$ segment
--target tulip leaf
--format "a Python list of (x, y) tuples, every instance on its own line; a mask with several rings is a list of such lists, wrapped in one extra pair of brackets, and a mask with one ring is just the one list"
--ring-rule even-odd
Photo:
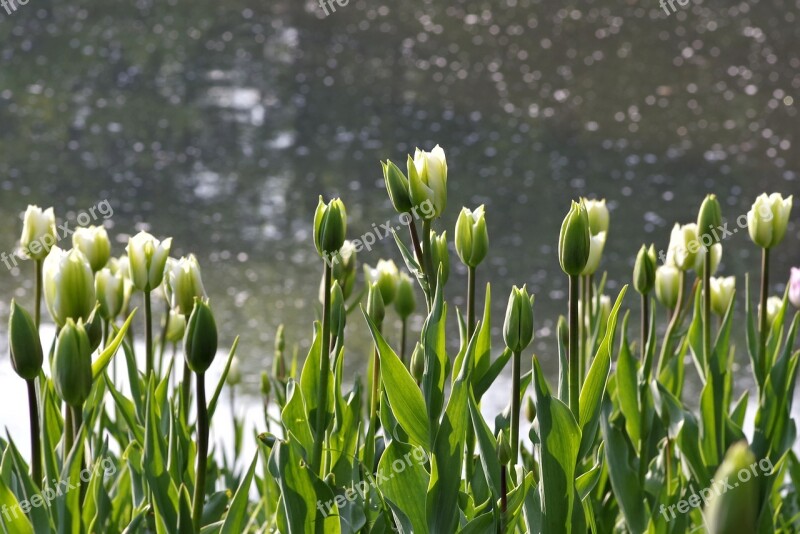
[(638, 444), (641, 434), (641, 427), (638, 388), (638, 365), (631, 353), (626, 334), (629, 314), (626, 313), (623, 323), (621, 345), (616, 368), (616, 390), (621, 411), (625, 417), (625, 426), (631, 441)]
[(378, 475), (379, 487), (385, 499), (389, 501), (407, 517), (411, 525), (412, 532), (424, 534), (428, 532), (428, 527), (426, 521), (426, 493), (430, 479), (430, 474), (425, 470), (424, 463), (427, 456), (421, 448), (415, 448), (394, 439), (383, 452), (377, 469)]
[(499, 462), (497, 455), (497, 444), (495, 438), (491, 432), (480, 411), (474, 398), (470, 395), (469, 404), (470, 414), (478, 445), (480, 452), (479, 458), (481, 463), (492, 493), (493, 502), (497, 502), (501, 496), (501, 471), (502, 467)]
[(422, 391), (427, 407), (427, 415), (431, 429), (431, 434), (435, 434), (437, 423), (441, 415), (442, 407), (444, 403), (444, 392), (449, 363), (446, 351), (446, 328), (447, 307), (443, 300), (442, 270), (440, 265), (438, 282), (432, 308), (423, 326), (421, 335), (424, 360), (424, 371), (422, 381)]
[[(9, 487), (9, 482), (6, 481), (4, 476), (0, 476), (0, 508), (3, 510), (10, 510), (10, 513), (0, 514), (0, 524), (8, 534), (34, 534), (34, 528), (27, 516), (21, 512), (20, 504), (16, 497)], [(5, 463), (5, 454), (4, 456), (3, 463)], [(9, 454), (7, 449), (6, 454)]]
[(219, 534), (238, 534), (246, 531), (244, 523), (245, 515), (247, 512), (248, 496), (253, 479), (258, 458), (256, 453), (245, 476), (242, 480), (234, 496)]
[(138, 309), (134, 309), (130, 314), (123, 325), (117, 332), (114, 338), (99, 355), (92, 365), (92, 375), (94, 381), (103, 371), (117, 351), (120, 345), (123, 341), (127, 331)]

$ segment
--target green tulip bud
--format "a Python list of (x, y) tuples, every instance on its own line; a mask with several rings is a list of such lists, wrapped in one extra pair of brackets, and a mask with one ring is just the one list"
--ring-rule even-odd
[(381, 325), (385, 316), (385, 310), (384, 303), (380, 289), (377, 283), (372, 283), (369, 285), (367, 305), (367, 312), (371, 320), (377, 325)]
[(469, 267), (477, 267), (485, 257), (488, 251), (489, 242), (488, 233), (485, 220), (485, 210), (483, 204), (473, 211), (463, 207), (457, 220), (455, 231), (455, 242), (456, 250), (463, 263)]
[(190, 369), (195, 373), (202, 374), (210, 367), (216, 355), (218, 343), (216, 322), (212, 311), (207, 301), (197, 298), (194, 308), (187, 322), (184, 343), (185, 356)]
[(706, 504), (704, 515), (709, 534), (731, 534), (747, 532), (757, 532), (760, 497), (759, 493), (760, 483), (757, 477), (750, 478), (745, 482), (740, 481), (741, 473), (752, 475), (751, 469), (756, 463), (756, 459), (745, 442), (737, 442), (729, 448), (722, 463), (714, 476), (713, 486), (725, 487), (726, 491), (716, 492), (710, 492), (710, 497)]
[(56, 391), (60, 397), (69, 405), (73, 407), (80, 407), (86, 400), (91, 392), (92, 384), (92, 371), (90, 342), (82, 320), (75, 323), (70, 317), (64, 325), (59, 334), (57, 339), (51, 372)]
[(593, 236), (594, 236), (602, 232), (608, 232), (610, 216), (605, 199), (597, 200), (590, 200), (583, 197), (583, 201), (586, 207), (589, 219), (590, 231)]
[(66, 252), (58, 247), (54, 247), (43, 263), (43, 280), (45, 300), (49, 311), (53, 319), (58, 326), (63, 326), (68, 318), (75, 320), (82, 319), (88, 319), (96, 304), (93, 272), (84, 255), (76, 249)]
[(722, 252), (722, 243), (716, 243), (710, 247), (708, 253), (704, 247), (700, 247), (697, 253), (695, 260), (694, 269), (699, 276), (702, 276), (706, 257), (710, 252), (711, 264), (711, 275), (715, 274), (721, 260)]
[(417, 382), (421, 382), (424, 374), (424, 369), (425, 365), (424, 358), (424, 354), (421, 346), (419, 342), (417, 342), (413, 351), (411, 361), (411, 373)]
[(577, 276), (581, 274), (587, 263), (589, 258), (591, 243), (588, 214), (583, 203), (577, 203), (573, 201), (570, 210), (562, 223), (558, 247), (559, 259), (562, 270), (569, 276)]
[(412, 207), (411, 200), (409, 193), (409, 181), (399, 168), (388, 159), (385, 163), (381, 161), (386, 188), (393, 206), (398, 213), (406, 213), (410, 211)]
[(679, 269), (672, 265), (662, 265), (657, 268), (655, 274), (655, 291), (656, 297), (660, 304), (669, 309), (674, 309), (677, 304), (682, 275)]
[(507, 437), (505, 431), (501, 429), (497, 437), (497, 449), (498, 459), (502, 467), (507, 464), (511, 461), (512, 453), (508, 438)]
[(355, 285), (356, 275), (356, 252), (352, 242), (346, 239), (335, 257), (332, 271), (332, 278), (338, 282), (342, 290), (345, 300), (349, 298)]
[(431, 240), (431, 250), (432, 262), (434, 273), (438, 273), (438, 270), (441, 266), (442, 272), (442, 284), (446, 284), (449, 276), (449, 251), (446, 236), (446, 230), (439, 235), (432, 231), (430, 236)]
[(22, 253), (31, 259), (38, 260), (42, 260), (46, 258), (50, 251), (57, 241), (57, 235), (53, 207), (42, 210), (39, 206), (29, 205), (24, 215), (23, 222), (23, 228), (20, 242), (20, 246)]
[(532, 397), (528, 396), (526, 398), (525, 415), (527, 420), (532, 424), (536, 416), (536, 408), (534, 403)]
[(108, 235), (104, 227), (91, 226), (76, 229), (72, 237), (73, 248), (80, 250), (86, 257), (93, 271), (96, 272), (103, 268), (109, 261), (111, 253), (111, 246)]
[(755, 244), (763, 248), (771, 248), (779, 244), (784, 239), (792, 206), (792, 195), (785, 199), (778, 193), (774, 193), (768, 196), (764, 194), (760, 195), (756, 200), (747, 215), (749, 236)]
[(135, 288), (141, 291), (152, 291), (162, 283), (166, 264), (172, 244), (172, 237), (160, 241), (148, 233), (140, 232), (129, 239), (126, 250), (128, 258), (129, 276)]
[(186, 316), (179, 314), (172, 310), (169, 311), (169, 322), (167, 326), (166, 340), (172, 343), (176, 343), (182, 340), (185, 334), (186, 324)]
[(199, 264), (195, 256), (191, 254), (187, 257), (183, 257), (179, 260), (168, 260), (165, 270), (165, 290), (168, 301), (172, 309), (178, 313), (185, 315), (191, 314), (195, 298), (206, 299), (206, 293), (202, 282)]
[(125, 300), (124, 286), (125, 286), (123, 277), (115, 274), (108, 268), (104, 268), (95, 274), (95, 287), (96, 297), (99, 303), (99, 314), (105, 319), (110, 321), (117, 317), (121, 311)]
[(231, 362), (226, 379), (226, 383), (231, 386), (235, 386), (241, 383), (242, 377), (240, 367), (239, 359), (234, 356), (231, 361)]
[(269, 397), (271, 390), (272, 386), (266, 371), (262, 371), (260, 378), (261, 378), (260, 383), (260, 389), (263, 397)]
[(592, 235), (590, 239), (590, 252), (589, 257), (582, 273), (584, 275), (590, 275), (595, 273), (599, 266), (606, 240), (606, 232), (602, 231)]
[(654, 248), (652, 244), (649, 250), (643, 244), (637, 256), (634, 268), (633, 277), (633, 281), (636, 291), (643, 295), (648, 295), (655, 285), (655, 267), (656, 261)]
[(331, 290), (331, 331), (337, 335), (345, 326), (347, 313), (343, 293), (337, 281), (334, 281)]
[(35, 324), (29, 313), (12, 299), (10, 308), (8, 332), (10, 356), (13, 369), (20, 377), (26, 380), (34, 380), (41, 369), (43, 361), (43, 352), (39, 335)]
[(399, 272), (395, 263), (391, 260), (379, 260), (375, 268), (372, 268), (367, 265), (364, 266), (365, 278), (368, 284), (376, 284), (380, 290), (384, 305), (388, 305), (392, 303), (396, 295), (399, 276)]
[(413, 284), (411, 278), (403, 271), (399, 276), (397, 287), (397, 293), (395, 303), (395, 308), (401, 319), (406, 320), (415, 310), (416, 306), (416, 302)]
[(507, 347), (514, 352), (520, 352), (525, 349), (529, 345), (533, 338), (533, 304), (534, 300), (533, 296), (529, 296), (525, 285), (520, 289), (514, 286), (509, 297), (505, 318), (503, 333), (504, 340)]
[(326, 205), (320, 195), (314, 218), (313, 236), (316, 248), (320, 256), (324, 258), (329, 257), (337, 253), (342, 247), (345, 239), (346, 231), (346, 211), (343, 202), (337, 198), (333, 199)]
[(719, 241), (719, 235), (718, 230), (722, 225), (721, 208), (715, 194), (707, 195), (702, 204), (698, 215), (697, 224), (698, 238), (703, 246), (707, 248)]
[(93, 352), (101, 345), (103, 334), (102, 321), (97, 308), (90, 314), (89, 318), (84, 325), (90, 344), (91, 353)]
[(717, 278), (713, 277), (710, 279), (711, 297), (711, 307), (713, 312), (719, 316), (724, 316), (727, 311), (730, 304), (734, 297), (735, 291), (735, 277), (730, 276), (728, 277), (721, 277)]
[(423, 209), (421, 214), (427, 221), (439, 217), (445, 211), (447, 199), (447, 165), (444, 150), (437, 144), (431, 152), (426, 152), (417, 148), (413, 159), (409, 156), (407, 162), (410, 198), (413, 206), (418, 207), (430, 206), (432, 204), (433, 209)]
[(277, 329), (276, 333), (275, 342), (275, 353), (283, 353), (285, 349), (285, 338), (284, 325), (280, 324)]

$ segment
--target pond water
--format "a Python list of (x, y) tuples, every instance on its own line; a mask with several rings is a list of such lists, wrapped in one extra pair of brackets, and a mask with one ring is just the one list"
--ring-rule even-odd
[[(614, 296), (629, 279), (635, 253), (644, 241), (665, 249), (673, 222), (692, 222), (706, 192), (717, 192), (729, 221), (745, 213), (760, 192), (799, 193), (800, 28), (796, 6), (777, 0), (751, 5), (712, 0), (667, 14), (655, 2), (623, 1), (564, 3), (526, 0), (401, 3), (376, 0), (353, 0), (326, 16), (319, 4), (300, 0), (156, 2), (145, 0), (117, 3), (87, 0), (65, 3), (40, 0), (0, 17), (0, 250), (14, 251), (21, 228), (20, 214), (29, 203), (55, 207), (59, 220), (74, 227), (79, 214), (106, 199), (115, 210), (105, 223), (114, 239), (114, 254), (122, 254), (128, 236), (141, 229), (174, 239), (174, 255), (197, 254), (225, 343), (239, 335), (245, 387), (255, 406), (259, 372), (269, 366), (276, 327), (285, 322), (288, 342), (304, 357), (315, 312), (321, 267), (311, 240), (311, 222), (318, 195), (342, 197), (347, 205), (351, 238), (396, 217), (383, 188), (380, 159), (402, 162), (415, 147), (444, 146), (449, 164), (449, 209), (434, 228), (452, 233), (459, 206), (486, 205), (492, 255), (478, 270), (478, 285), (492, 282), (496, 353), (501, 345), (500, 326), (510, 285), (527, 283), (536, 296), (536, 351), (551, 374), (555, 369), (554, 323), (565, 311), (566, 282), (555, 255), (559, 226), (572, 197), (607, 197), (613, 218), (602, 268), (609, 270), (608, 293)], [(0, 325), (5, 325), (10, 298), (32, 305), (32, 265), (24, 261), (10, 271), (0, 264)], [(742, 230), (726, 241), (720, 274), (757, 273), (759, 254)], [(782, 292), (792, 264), (799, 264), (800, 209), (795, 209), (785, 245), (773, 255), (773, 291)], [(364, 375), (370, 340), (358, 312), (350, 317), (349, 376)], [(464, 309), (466, 277), (453, 251), (447, 300)], [(358, 257), (360, 264), (401, 258), (391, 238)], [(4, 332), (0, 332), (1, 382), (11, 381)], [(392, 342), (398, 339), (394, 315), (386, 326)], [(638, 300), (631, 291), (625, 303), (637, 314)], [(415, 316), (411, 328), (416, 333), (423, 318)]]

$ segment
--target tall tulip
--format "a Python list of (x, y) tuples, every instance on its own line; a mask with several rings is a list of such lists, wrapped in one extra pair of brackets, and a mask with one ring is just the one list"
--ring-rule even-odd
[(509, 297), (505, 318), (503, 333), (504, 341), (507, 348), (513, 352), (512, 373), (511, 416), (511, 461), (515, 463), (518, 459), (519, 437), (520, 408), (521, 354), (533, 339), (533, 297), (528, 295), (526, 285), (520, 289), (514, 286)]
[(23, 217), (23, 228), (20, 240), (20, 247), (23, 254), (35, 261), (35, 299), (34, 320), (38, 330), (41, 317), (41, 303), (43, 287), (42, 271), (43, 267), (43, 261), (55, 245), (58, 237), (56, 229), (54, 212), (52, 207), (43, 210), (35, 205), (29, 205)]
[(91, 268), (85, 256), (79, 251), (75, 249), (66, 251), (54, 246), (51, 252), (44, 261), (43, 270), (45, 300), (49, 311), (54, 321), (58, 327), (62, 327), (68, 319), (87, 319), (94, 309), (96, 301), (95, 296), (94, 280)]
[(473, 211), (463, 207), (457, 220), (455, 231), (455, 245), (457, 253), (468, 270), (467, 307), (467, 337), (471, 339), (475, 326), (475, 272), (477, 267), (483, 260), (487, 254), (489, 242), (488, 233), (485, 218), (485, 210), (483, 204)]
[(72, 237), (73, 247), (81, 251), (86, 257), (93, 271), (97, 272), (106, 265), (110, 258), (111, 252), (111, 247), (108, 235), (105, 228), (101, 226), (92, 226), (77, 228)]

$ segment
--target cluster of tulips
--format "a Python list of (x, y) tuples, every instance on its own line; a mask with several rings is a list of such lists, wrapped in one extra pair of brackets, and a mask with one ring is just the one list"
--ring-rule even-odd
[[(734, 277), (714, 277), (721, 264), (725, 223), (715, 195), (705, 197), (695, 222), (673, 227), (666, 253), (659, 259), (654, 245), (640, 247), (630, 280), (640, 299), (638, 341), (628, 339), (629, 311), (621, 312), (628, 285), (614, 298), (606, 293), (606, 275), (600, 271), (611, 218), (604, 200), (581, 199), (571, 204), (558, 237), (557, 258), (570, 286), (564, 316), (558, 318), (556, 354), (530, 355), (533, 370), (523, 374), (523, 357), (534, 339), (534, 299), (525, 285), (510, 290), (499, 350), (492, 347), (491, 287), (477, 288), (477, 271), (489, 254), (489, 233), (485, 206), (460, 211), (450, 243), (445, 230), (433, 228), (446, 209), (448, 166), (443, 148), (409, 154), (405, 171), (389, 160), (381, 163), (391, 206), (409, 221), (407, 237), (393, 233), (405, 269), (385, 258), (363, 268), (364, 285), (358, 283), (360, 242), (347, 240), (347, 213), (342, 199), (320, 200), (313, 218), (313, 241), (321, 261), (320, 312), (303, 365), (287, 351), (283, 326), (277, 331), (271, 371), (261, 373), (265, 429), (252, 437), (258, 453), (244, 473), (209, 451), (208, 430), (224, 381), (234, 385), (240, 378), (233, 345), (213, 397), (206, 402), (204, 374), (217, 352), (217, 334), (195, 258), (169, 259), (170, 243), (142, 233), (130, 239), (125, 258), (112, 259), (104, 229), (78, 231), (70, 253), (51, 247), (30, 252), (53, 228), (52, 211), (28, 210), (21, 246), (37, 266), (35, 318), (13, 302), (9, 329), (13, 368), (30, 384), (32, 458), (29, 468), (11, 442), (0, 441), (0, 505), (17, 506), (42, 482), (73, 473), (91, 459), (119, 450), (120, 473), (112, 483), (92, 479), (78, 495), (67, 497), (42, 518), (30, 509), (12, 523), (0, 521), (11, 532), (38, 532), (41, 526), (67, 532), (287, 532), (541, 533), (578, 532), (682, 533), (702, 527), (713, 533), (797, 531), (800, 527), (800, 462), (792, 449), (798, 431), (791, 417), (800, 352), (795, 347), (800, 314), (791, 315), (790, 303), (800, 308), (800, 270), (794, 268), (784, 296), (770, 295), (770, 252), (785, 240), (793, 197), (760, 195), (746, 217), (751, 241), (762, 250), (760, 296), (751, 302), (748, 280), (744, 292), (744, 331), (755, 387), (734, 400), (734, 348), (732, 341), (737, 289)], [(349, 319), (359, 309), (374, 341), (364, 379), (344, 374)], [(466, 313), (447, 305), (451, 244), (467, 270)], [(144, 371), (138, 370), (132, 337), (130, 301), (133, 291), (141, 292), (145, 310)], [(38, 331), (41, 292), (58, 330), (45, 375)], [(511, 377), (506, 408), (487, 423), (482, 398), (505, 373)], [(105, 369), (121, 346), (127, 363), (129, 396), (124, 395)], [(176, 361), (165, 359), (164, 345), (183, 339), (184, 374), (174, 387), (170, 378)], [(724, 491), (705, 491), (757, 464), (772, 468)], [(169, 306), (158, 337), (153, 335), (151, 298), (163, 293)], [(541, 371), (542, 357), (558, 361), (557, 384), (551, 385)], [(697, 373), (700, 397), (686, 400), (686, 370)], [(196, 416), (190, 422), (191, 371), (195, 373)], [(241, 451), (242, 425), (235, 419), (234, 459)], [(392, 306), (400, 322), (397, 332), (386, 319)], [(424, 316), (420, 332), (411, 332), (414, 313)], [(61, 458), (48, 452), (61, 439)], [(423, 213), (421, 230), (410, 215)], [(62, 418), (55, 395), (64, 403)]]

